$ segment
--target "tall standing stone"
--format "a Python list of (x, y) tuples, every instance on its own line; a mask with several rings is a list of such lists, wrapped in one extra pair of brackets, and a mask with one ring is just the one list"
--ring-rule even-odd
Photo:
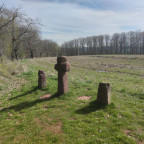
[(46, 81), (46, 76), (44, 71), (40, 70), (38, 72), (38, 88), (41, 89), (46, 87), (47, 86)]
[(101, 82), (99, 85), (97, 98), (97, 102), (103, 104), (110, 104), (111, 102), (111, 88), (109, 83), (105, 83)]
[(58, 72), (58, 94), (60, 95), (68, 92), (68, 77), (66, 72), (70, 70), (70, 65), (67, 61), (67, 58), (64, 56), (59, 56), (61, 57), (57, 57), (57, 64), (55, 66), (55, 70), (59, 71)]

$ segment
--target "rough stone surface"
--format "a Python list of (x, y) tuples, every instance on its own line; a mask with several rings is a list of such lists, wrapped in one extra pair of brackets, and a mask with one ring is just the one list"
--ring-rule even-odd
[(67, 63), (67, 59), (66, 56), (59, 56), (61, 57), (57, 57), (57, 64), (66, 63)]
[(67, 58), (64, 56), (60, 56), (62, 57), (57, 57), (57, 63), (54, 68), (58, 71), (58, 94), (60, 94), (60, 95), (68, 92), (68, 77), (66, 72), (70, 70), (70, 65), (67, 61)]
[(106, 104), (110, 104), (111, 102), (111, 94), (110, 94), (111, 92), (111, 88), (109, 83), (107, 83), (101, 82), (99, 85), (97, 98), (97, 102), (99, 103)]
[(46, 76), (44, 71), (40, 70), (38, 72), (38, 87), (39, 89), (43, 88), (47, 86), (46, 81)]

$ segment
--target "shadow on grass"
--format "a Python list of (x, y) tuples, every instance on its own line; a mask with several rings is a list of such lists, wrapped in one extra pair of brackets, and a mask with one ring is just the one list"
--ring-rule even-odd
[(38, 86), (35, 87), (29, 91), (26, 92), (15, 97), (9, 99), (9, 100), (13, 100), (17, 98), (22, 97), (26, 95), (31, 94), (37, 90), (38, 90)]
[(108, 106), (106, 104), (102, 104), (98, 103), (95, 99), (95, 101), (93, 101), (87, 106), (80, 109), (75, 112), (78, 114), (86, 114), (97, 111), (103, 109), (104, 109)]
[(143, 100), (144, 98), (144, 94), (136, 93), (134, 94), (130, 94), (135, 97)]
[(59, 98), (59, 95), (56, 93), (54, 94), (50, 97), (45, 99), (37, 99), (31, 102), (28, 101), (20, 103), (16, 105), (11, 106), (6, 108), (2, 108), (4, 109), (0, 110), (0, 114), (2, 112), (6, 112), (10, 110), (18, 111), (22, 111), (21, 110), (29, 108), (39, 103), (40, 103), (51, 100), (55, 98)]

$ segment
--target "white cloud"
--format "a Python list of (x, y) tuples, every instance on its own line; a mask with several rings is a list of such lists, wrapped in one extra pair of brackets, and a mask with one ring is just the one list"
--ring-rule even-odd
[[(34, 18), (38, 17), (41, 21), (43, 25), (41, 28), (42, 33), (42, 37), (45, 38), (52, 39), (56, 41), (60, 44), (65, 41), (80, 37), (84, 37), (92, 35), (107, 34), (105, 33), (111, 34), (115, 32), (119, 32), (133, 30), (143, 30), (144, 21), (143, 16), (144, 18), (144, 10), (141, 8), (144, 6), (144, 2), (141, 0), (132, 0), (134, 1), (127, 0), (127, 2), (124, 0), (117, 0), (117, 3), (115, 4), (114, 0), (108, 0), (107, 1), (108, 2), (112, 4), (117, 5), (119, 4), (119, 7), (125, 7), (123, 8), (119, 8), (122, 10), (114, 10), (114, 8), (109, 8), (113, 6), (112, 5), (108, 8), (107, 9), (103, 9), (99, 8), (99, 10), (88, 8), (85, 7), (75, 3), (71, 4), (72, 3), (64, 3), (36, 2), (32, 1), (12, 0), (5, 0), (5, 2), (9, 7), (16, 6), (21, 6), (24, 12), (25, 11), (28, 15), (29, 16)], [(101, 1), (105, 4), (107, 0), (103, 0)]]

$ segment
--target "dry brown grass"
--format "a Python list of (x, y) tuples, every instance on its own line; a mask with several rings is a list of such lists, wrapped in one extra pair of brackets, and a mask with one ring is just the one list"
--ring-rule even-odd
[(62, 122), (57, 122), (53, 124), (48, 126), (48, 127), (43, 129), (44, 134), (46, 131), (52, 132), (50, 133), (54, 134), (62, 134), (63, 133), (62, 130)]
[[(125, 134), (129, 137), (133, 138), (137, 143), (138, 144), (143, 144), (143, 142), (138, 140), (137, 137), (134, 136), (132, 131), (127, 129), (126, 129), (122, 131), (125, 133), (123, 134)], [(141, 127), (139, 130), (138, 128), (138, 132), (142, 132), (142, 131)]]
[(49, 132), (53, 134), (57, 134), (55, 135), (60, 134), (62, 134), (63, 133), (62, 128), (62, 122), (58, 121), (60, 122), (56, 122), (52, 124), (47, 123), (50, 122), (54, 119), (51, 118), (48, 118), (48, 122), (46, 123), (47, 122), (42, 122), (39, 118), (35, 118), (35, 123), (36, 121), (37, 126), (42, 128), (41, 132), (44, 133)]
[(13, 90), (15, 87), (15, 89), (19, 89), (23, 84), (27, 82), (27, 81), (17, 76), (19, 75), (23, 72), (26, 72), (28, 69), (27, 65), (23, 63), (17, 62), (4, 61), (4, 62), (0, 64), (0, 86), (1, 88), (0, 93), (0, 97), (4, 94), (9, 92)]

